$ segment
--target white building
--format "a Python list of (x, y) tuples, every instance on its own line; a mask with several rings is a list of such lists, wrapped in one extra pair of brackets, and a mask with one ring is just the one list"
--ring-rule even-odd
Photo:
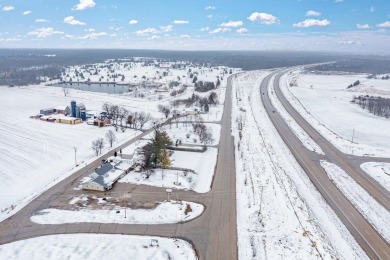
[(129, 162), (124, 160), (119, 161), (105, 164), (98, 168), (89, 176), (91, 180), (87, 182), (82, 184), (82, 189), (86, 190), (90, 190), (105, 191), (112, 189), (113, 184), (119, 179), (126, 175), (130, 171), (132, 166)]

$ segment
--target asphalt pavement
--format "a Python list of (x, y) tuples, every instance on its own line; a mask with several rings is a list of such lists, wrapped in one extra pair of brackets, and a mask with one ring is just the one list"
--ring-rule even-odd
[[(378, 199), (384, 205), (388, 205), (388, 197), (382, 187), (376, 185), (368, 180), (363, 178), (362, 174), (349, 162), (347, 157), (342, 154), (309, 125), (292, 107), (280, 91), (279, 86), (279, 79), (286, 71), (277, 71), (267, 76), (261, 84), (260, 89), (263, 104), (270, 118), (277, 130), (279, 134), (289, 148), (296, 159), (318, 190), (327, 202), (354, 237), (362, 248), (371, 259), (390, 259), (390, 247), (386, 240), (381, 236), (352, 204), (333, 183), (328, 177), (320, 163), (320, 157), (337, 164), (349, 174), (359, 180), (359, 184)], [(273, 76), (276, 76), (273, 84), (278, 97), (286, 109), (300, 125), (324, 151), (325, 156), (319, 156), (315, 152), (309, 151), (292, 131), (271, 103), (268, 92), (268, 87)]]

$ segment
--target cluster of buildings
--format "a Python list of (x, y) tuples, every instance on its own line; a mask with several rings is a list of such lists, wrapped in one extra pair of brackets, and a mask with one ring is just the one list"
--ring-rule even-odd
[(70, 106), (63, 106), (41, 109), (40, 112), (39, 118), (41, 121), (54, 122), (73, 125), (81, 123), (87, 119), (87, 113), (85, 105), (82, 103), (77, 104), (76, 101), (71, 101)]

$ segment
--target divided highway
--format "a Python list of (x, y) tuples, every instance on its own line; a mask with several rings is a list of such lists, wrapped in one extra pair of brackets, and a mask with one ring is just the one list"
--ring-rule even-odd
[[(287, 110), (299, 124), (301, 119), (304, 121), (301, 126), (306, 132), (305, 123), (308, 124), (303, 118), (299, 119), (295, 118), (297, 113), (291, 106), (281, 93), (279, 87), (279, 79), (286, 71), (277, 71), (267, 76), (261, 84), (260, 89), (263, 104), (271, 120), (282, 138), (298, 162), (307, 174), (313, 183), (331, 207), (351, 233), (362, 248), (371, 259), (390, 259), (390, 247), (386, 240), (380, 235), (341, 192), (330, 180), (321, 165), (317, 154), (306, 149), (282, 118), (276, 111), (271, 102), (268, 93), (268, 87), (272, 78), (276, 75), (274, 83), (275, 90), (279, 93), (278, 96)], [(347, 172), (356, 171), (348, 162), (345, 158), (340, 156), (340, 152), (335, 151), (336, 149), (329, 143), (325, 146), (326, 140), (312, 128), (308, 133), (320, 146), (326, 155), (325, 159), (331, 162), (335, 162)], [(390, 206), (387, 194), (380, 188), (371, 183), (367, 183), (367, 187), (363, 187), (369, 189), (383, 205)], [(359, 184), (366, 183), (363, 177), (359, 181)]]

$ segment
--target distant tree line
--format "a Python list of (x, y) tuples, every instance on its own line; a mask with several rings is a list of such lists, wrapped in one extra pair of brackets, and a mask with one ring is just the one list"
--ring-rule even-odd
[(390, 99), (365, 95), (366, 96), (360, 95), (362, 96), (355, 97), (351, 102), (358, 104), (358, 105), (364, 109), (366, 109), (371, 113), (378, 116), (389, 118), (390, 116)]

